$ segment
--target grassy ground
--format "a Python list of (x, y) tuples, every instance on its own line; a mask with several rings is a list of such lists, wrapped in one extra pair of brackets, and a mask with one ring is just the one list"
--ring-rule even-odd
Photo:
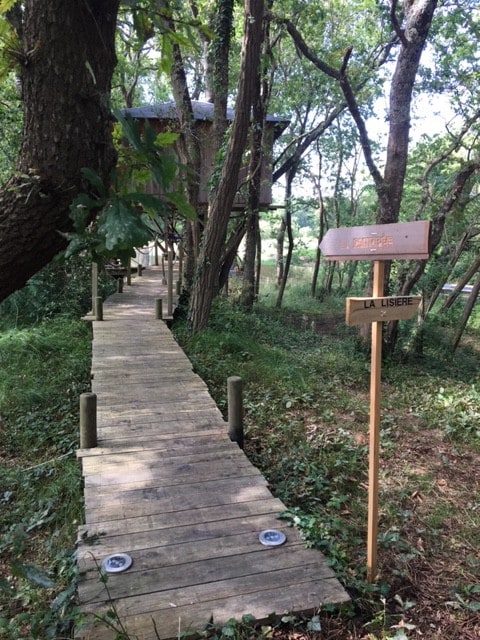
[[(69, 638), (75, 601), (75, 566), (73, 557), (77, 527), (83, 516), (83, 500), (80, 468), (74, 452), (78, 445), (78, 396), (90, 386), (91, 332), (88, 324), (78, 319), (90, 306), (89, 264), (79, 260), (69, 264), (55, 263), (35, 277), (28, 285), (0, 306), (0, 639), (7, 640)], [(102, 289), (112, 285), (103, 280)]]
[[(266, 296), (253, 314), (242, 314), (226, 300), (218, 301), (210, 328), (184, 344), (199, 374), (206, 380), (220, 408), (226, 409), (225, 382), (228, 375), (241, 375), (245, 386), (246, 452), (267, 477), (275, 494), (289, 507), (285, 517), (301, 528), (308, 545), (322, 550), (352, 596), (352, 604), (339, 611), (327, 611), (307, 620), (291, 620), (252, 631), (252, 624), (224, 629), (224, 637), (298, 639), (414, 638), (471, 640), (480, 636), (480, 479), (476, 471), (480, 463), (480, 393), (478, 367), (479, 333), (466, 336), (465, 345), (453, 358), (448, 349), (451, 327), (437, 322), (424, 335), (423, 356), (410, 356), (404, 351), (384, 364), (381, 442), (379, 561), (379, 580), (373, 587), (365, 582), (366, 543), (369, 388), (369, 351), (344, 324), (342, 305), (311, 303), (296, 291), (287, 300), (290, 310), (278, 312), (268, 304), (274, 295)], [(210, 637), (222, 637), (217, 629)]]
[[(344, 324), (344, 300), (311, 301), (307, 286), (286, 289), (284, 311), (272, 309), (276, 289), (268, 288), (254, 313), (244, 315), (227, 300), (218, 300), (210, 328), (184, 345), (221, 408), (226, 409), (226, 377), (241, 374), (245, 385), (246, 451), (288, 507), (285, 517), (300, 526), (309, 545), (323, 550), (352, 597), (352, 603), (340, 610), (320, 611), (302, 620), (289, 617), (259, 626), (251, 620), (204, 632), (210, 638), (301, 640), (379, 638), (473, 639), (479, 637), (480, 585), (480, 500), (478, 470), (480, 452), (479, 325), (475, 325), (454, 358), (449, 354), (450, 318), (444, 318), (427, 328), (422, 356), (409, 356), (403, 348), (395, 359), (384, 363), (383, 392), (379, 582), (373, 587), (365, 582), (365, 553), (369, 359), (368, 350)], [(80, 473), (74, 453), (78, 440), (78, 396), (89, 384), (90, 335), (88, 326), (73, 318), (79, 314), (75, 304), (66, 304), (74, 313), (57, 315), (64, 307), (45, 294), (45, 305), (40, 298), (46, 286), (62, 292), (63, 303), (70, 298), (58, 282), (69, 282), (69, 274), (47, 274), (33, 285), (33, 301), (26, 291), (7, 304), (0, 341), (0, 639), (68, 638), (75, 613), (75, 573), (72, 554), (82, 503)], [(32, 312), (28, 322), (22, 322), (27, 308)], [(176, 330), (180, 340), (185, 334), (181, 324)]]

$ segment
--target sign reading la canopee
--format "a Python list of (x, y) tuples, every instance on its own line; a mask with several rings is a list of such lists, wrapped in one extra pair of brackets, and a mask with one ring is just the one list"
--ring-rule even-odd
[(413, 222), (329, 229), (320, 243), (320, 249), (327, 259), (343, 261), (350, 260), (428, 259), (429, 255), (429, 221), (417, 221)]
[(423, 260), (429, 258), (429, 240), (430, 224), (427, 220), (413, 222), (331, 229), (326, 234), (320, 244), (320, 249), (327, 259), (332, 261), (363, 260), (374, 261), (373, 270), (373, 297), (365, 298), (346, 298), (346, 321), (348, 325), (372, 323), (371, 369), (370, 376), (370, 426), (367, 544), (367, 578), (369, 582), (375, 581), (377, 570), (378, 507), (380, 432), (382, 327), (385, 321), (409, 319), (414, 316), (421, 302), (421, 296), (383, 296), (385, 273), (385, 261), (395, 259), (406, 259)]

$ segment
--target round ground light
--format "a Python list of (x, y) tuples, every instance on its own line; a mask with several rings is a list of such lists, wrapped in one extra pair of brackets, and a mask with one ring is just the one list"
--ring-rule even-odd
[(283, 532), (275, 530), (263, 530), (259, 535), (259, 540), (263, 545), (268, 546), (278, 546), (284, 544), (286, 540), (286, 536)]
[(103, 558), (102, 566), (106, 573), (120, 573), (125, 571), (131, 567), (133, 562), (132, 558), (128, 554), (124, 553), (116, 553)]

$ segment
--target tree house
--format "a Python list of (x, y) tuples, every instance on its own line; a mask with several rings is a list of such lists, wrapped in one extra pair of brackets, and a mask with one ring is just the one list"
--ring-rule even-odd
[[(200, 144), (201, 163), (200, 178), (199, 205), (205, 206), (208, 202), (208, 184), (214, 168), (215, 162), (214, 153), (210, 141), (213, 122), (213, 103), (207, 102), (193, 101), (192, 104), (196, 130)], [(289, 120), (273, 116), (267, 116), (266, 120), (265, 143), (266, 147), (261, 172), (260, 208), (268, 208), (272, 202), (272, 151), (274, 142), (282, 133), (289, 124)], [(148, 121), (157, 133), (168, 131), (178, 131), (179, 123), (175, 103), (167, 102), (149, 106), (128, 108), (123, 113), (141, 121)], [(233, 208), (238, 210), (245, 208), (245, 200), (240, 187), (235, 199)], [(244, 183), (247, 171), (247, 167), (243, 167), (240, 172), (239, 179), (239, 187)], [(229, 108), (227, 112), (227, 119), (231, 122), (234, 116), (234, 110)], [(151, 193), (156, 193), (156, 188), (152, 183), (146, 190)]]

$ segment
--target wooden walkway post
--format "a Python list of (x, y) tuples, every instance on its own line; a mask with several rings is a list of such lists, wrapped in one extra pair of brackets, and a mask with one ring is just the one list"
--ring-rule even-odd
[(95, 315), (96, 303), (96, 299), (98, 295), (98, 262), (92, 262), (91, 271), (91, 278), (92, 300), (92, 314)]
[(95, 393), (87, 392), (80, 395), (80, 449), (87, 449), (97, 447), (97, 397)]
[(163, 319), (163, 302), (162, 298), (156, 298), (155, 301), (155, 318), (160, 320)]
[(242, 450), (244, 447), (243, 411), (243, 385), (242, 378), (237, 376), (232, 376), (227, 379), (228, 414), (229, 434), (230, 440), (236, 442)]
[(131, 263), (129, 259), (129, 262), (127, 266), (126, 282), (127, 286), (131, 286)]
[(123, 293), (123, 278), (122, 276), (117, 278), (117, 293)]
[(173, 250), (170, 248), (168, 251), (168, 264), (167, 279), (167, 315), (170, 317), (173, 313)]
[(181, 240), (179, 246), (179, 250), (178, 255), (179, 261), (178, 265), (179, 275), (180, 289), (181, 289), (183, 282), (183, 273), (184, 255), (185, 251), (184, 250), (184, 245), (183, 240)]
[(101, 296), (97, 296), (95, 302), (95, 319), (98, 321), (103, 321), (103, 301)]

